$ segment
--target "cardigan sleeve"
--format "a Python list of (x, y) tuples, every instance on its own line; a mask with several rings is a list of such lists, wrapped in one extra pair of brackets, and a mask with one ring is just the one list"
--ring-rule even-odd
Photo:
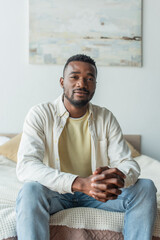
[(125, 187), (128, 187), (136, 183), (137, 180), (140, 174), (140, 168), (138, 164), (131, 156), (131, 152), (123, 136), (122, 131), (119, 124), (113, 114), (111, 114), (110, 124), (109, 128), (108, 137), (108, 154), (110, 161), (110, 167), (115, 167), (122, 171), (126, 176), (125, 183)]
[(45, 186), (51, 190), (61, 193), (72, 193), (71, 187), (73, 182), (77, 176), (69, 173), (65, 173), (58, 170), (45, 165), (43, 162), (45, 151), (45, 122), (47, 117), (46, 113), (43, 108), (39, 104), (30, 110), (25, 119), (24, 123), (22, 136), (18, 152), (18, 160), (16, 170), (17, 176), (20, 181), (25, 182), (32, 181), (36, 181)]

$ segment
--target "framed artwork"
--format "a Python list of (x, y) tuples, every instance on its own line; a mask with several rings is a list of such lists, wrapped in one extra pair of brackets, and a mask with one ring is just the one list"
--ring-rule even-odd
[(140, 67), (142, 63), (142, 46), (141, 23), (142, 0), (71, 0), (29, 0), (29, 11), (30, 21), (29, 25), (30, 29), (29, 50), (29, 62), (33, 64), (56, 64), (63, 65), (70, 56), (77, 54), (85, 54), (90, 56), (95, 59), (98, 66), (133, 66)]

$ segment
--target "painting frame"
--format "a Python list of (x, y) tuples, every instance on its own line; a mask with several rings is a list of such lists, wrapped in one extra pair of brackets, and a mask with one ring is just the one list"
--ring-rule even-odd
[(97, 0), (77, 0), (75, 5), (75, 0), (30, 0), (29, 3), (29, 34), (29, 62), (32, 64), (46, 64), (50, 65), (54, 64), (63, 65), (70, 56), (77, 54), (85, 54), (90, 56), (95, 59), (98, 66), (121, 66), (142, 67), (142, 0), (132, 0), (128, 1), (124, 0), (99, 0), (97, 5)]

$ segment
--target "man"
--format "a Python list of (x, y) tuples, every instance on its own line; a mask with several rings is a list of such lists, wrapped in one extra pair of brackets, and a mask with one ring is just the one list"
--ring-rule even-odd
[(25, 183), (18, 196), (16, 209), (17, 215), (17, 232), (19, 240), (49, 240), (49, 221), (50, 215), (67, 208), (78, 207), (90, 207), (113, 211), (125, 212), (124, 230), (123, 232), (125, 240), (150, 240), (152, 235), (156, 212), (156, 190), (152, 180), (140, 179), (137, 181), (140, 171), (138, 164), (132, 158), (129, 150), (123, 138), (120, 126), (111, 112), (105, 108), (93, 105), (90, 102), (95, 92), (96, 87), (97, 69), (94, 60), (87, 56), (83, 55), (76, 55), (68, 59), (65, 65), (63, 75), (60, 79), (60, 84), (63, 89), (63, 94), (56, 101), (37, 105), (30, 110), (25, 120), (22, 138), (18, 154), (17, 175), (20, 181), (24, 181)]

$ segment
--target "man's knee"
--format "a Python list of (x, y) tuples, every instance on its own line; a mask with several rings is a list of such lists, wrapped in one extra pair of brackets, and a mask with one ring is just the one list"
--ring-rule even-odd
[(17, 221), (26, 222), (28, 218), (31, 224), (34, 224), (34, 219), (38, 219), (40, 217), (38, 216), (43, 216), (48, 222), (49, 220), (49, 210), (50, 206), (48, 201), (47, 196), (45, 193), (45, 187), (39, 183), (37, 182), (28, 182), (24, 184), (18, 195), (16, 203), (16, 215)]
[(21, 207), (25, 207), (29, 206), (34, 208), (38, 203), (39, 200), (42, 199), (43, 191), (43, 187), (40, 183), (36, 182), (25, 182), (23, 186), (19, 193), (18, 197), (17, 198), (17, 205), (21, 205)]
[(144, 191), (151, 194), (155, 194), (157, 190), (153, 181), (149, 179), (139, 179), (137, 183), (137, 184), (141, 191)]
[(25, 196), (29, 197), (29, 195), (32, 199), (33, 196), (40, 195), (41, 191), (43, 191), (43, 187), (40, 183), (36, 182), (28, 182), (24, 183), (24, 184), (20, 192), (21, 192), (22, 195)]
[(38, 191), (42, 189), (43, 188), (43, 184), (42, 186), (39, 182), (31, 181), (32, 182), (28, 182), (24, 183), (23, 188), (24, 189), (27, 191), (33, 191), (31, 192), (35, 191)]
[(136, 184), (137, 186), (137, 194), (142, 200), (143, 198), (143, 203), (144, 201), (144, 200), (149, 204), (150, 201), (150, 204), (156, 204), (156, 192), (157, 190), (153, 181), (149, 179), (139, 179)]

